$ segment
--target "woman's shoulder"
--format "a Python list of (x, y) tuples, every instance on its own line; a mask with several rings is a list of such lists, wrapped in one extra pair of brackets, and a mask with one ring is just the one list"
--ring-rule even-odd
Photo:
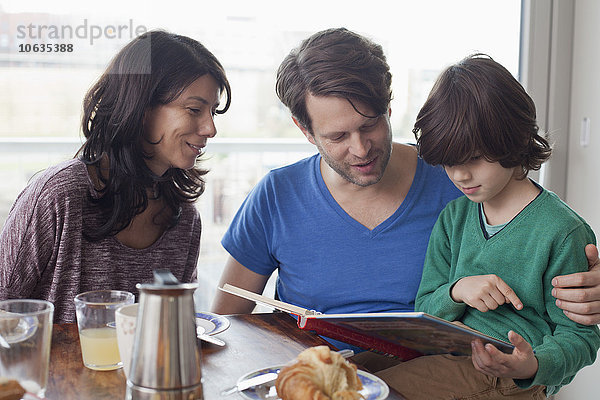
[(90, 182), (86, 166), (80, 159), (70, 159), (57, 164), (39, 172), (33, 176), (28, 186), (46, 187), (51, 186), (52, 190), (59, 190), (62, 188), (75, 185), (78, 186), (89, 186)]
[(200, 218), (200, 213), (196, 204), (192, 202), (185, 202), (180, 205), (181, 211), (180, 218), (186, 221), (189, 221), (193, 223), (199, 222)]
[(177, 231), (181, 230), (185, 231), (193, 232), (194, 235), (198, 234), (201, 230), (201, 217), (200, 213), (196, 204), (194, 203), (185, 202), (180, 205), (180, 214), (178, 222), (175, 227)]
[(89, 178), (85, 164), (79, 159), (71, 159), (52, 166), (33, 175), (30, 181), (19, 197), (24, 196), (32, 196), (49, 195), (53, 197), (58, 197), (67, 196), (71, 193), (75, 192), (80, 193), (82, 188), (90, 186)]
[(10, 213), (15, 221), (19, 220), (26, 224), (33, 218), (52, 218), (57, 215), (63, 215), (67, 209), (77, 208), (84, 196), (85, 190), (81, 190), (81, 181), (85, 181), (87, 175), (85, 166), (80, 160), (69, 160), (50, 167), (34, 175), (28, 184), (17, 197), (11, 209)]
[[(195, 246), (199, 246), (202, 229), (202, 223), (199, 211), (194, 203), (183, 203), (180, 207), (180, 215), (176, 225), (169, 229), (163, 236), (168, 235), (169, 241), (168, 247), (175, 243), (186, 243), (193, 247)], [(159, 239), (160, 241), (164, 243), (164, 239)]]

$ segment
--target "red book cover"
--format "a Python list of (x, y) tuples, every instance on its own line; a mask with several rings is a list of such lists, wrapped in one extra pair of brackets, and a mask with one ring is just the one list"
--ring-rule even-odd
[(464, 325), (450, 322), (422, 312), (405, 312), (401, 313), (336, 314), (321, 314), (300, 316), (298, 323), (300, 328), (313, 330), (319, 334), (367, 349), (382, 353), (394, 355), (406, 360), (422, 355), (442, 354), (471, 355), (471, 342), (476, 339), (492, 344), (505, 353), (512, 353), (514, 346), (507, 342), (496, 339)]
[(348, 329), (327, 321), (314, 318), (308, 318), (300, 317), (298, 320), (298, 326), (302, 329), (312, 330), (321, 335), (372, 351), (383, 354), (392, 355), (397, 357), (405, 361), (424, 355), (417, 351), (389, 341), (364, 334), (360, 332)]

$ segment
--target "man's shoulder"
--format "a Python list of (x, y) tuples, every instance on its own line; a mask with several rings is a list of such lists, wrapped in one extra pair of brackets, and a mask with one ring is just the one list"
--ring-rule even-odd
[(419, 157), (418, 162), (417, 172), (415, 175), (415, 184), (423, 186), (423, 190), (435, 192), (447, 199), (448, 201), (462, 196), (462, 192), (458, 189), (456, 187), (448, 177), (442, 166), (434, 166), (427, 163)]
[(318, 162), (318, 154), (312, 156), (298, 161), (291, 164), (275, 168), (271, 170), (253, 187), (245, 202), (262, 208), (268, 204), (275, 204), (281, 201), (291, 201), (308, 195), (313, 190), (317, 190), (315, 180), (315, 172), (314, 174), (315, 163)]
[(293, 163), (271, 169), (267, 175), (277, 179), (305, 175), (312, 173), (315, 162), (319, 162), (318, 161), (320, 155), (318, 153), (311, 156), (304, 158)]
[(434, 166), (427, 163), (419, 157), (415, 145), (411, 144), (393, 142), (393, 157), (390, 158), (390, 166), (395, 169), (404, 171), (414, 169), (415, 173), (413, 180), (415, 184), (424, 186), (441, 185), (449, 187), (453, 185), (447, 176), (444, 169), (440, 166)]
[(286, 190), (285, 188), (293, 189), (298, 187), (300, 183), (314, 180), (314, 173), (315, 165), (320, 159), (319, 154), (316, 154), (287, 165), (278, 167), (272, 169), (259, 181), (254, 190), (266, 189), (270, 188), (279, 192)]
[(428, 178), (429, 182), (433, 180), (439, 184), (440, 182), (445, 187), (455, 187), (451, 180), (448, 177), (443, 167), (438, 165), (432, 165), (427, 163), (423, 159), (419, 158), (419, 166), (421, 170), (423, 175)]

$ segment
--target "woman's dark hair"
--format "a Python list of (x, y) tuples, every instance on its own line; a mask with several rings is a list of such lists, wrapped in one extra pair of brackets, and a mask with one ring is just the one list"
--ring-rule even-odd
[[(154, 194), (164, 200), (172, 218), (167, 224), (170, 228), (177, 223), (182, 203), (195, 201), (204, 191), (204, 181), (202, 177), (207, 171), (196, 167), (186, 170), (171, 168), (162, 176), (155, 175), (147, 166), (145, 160), (152, 156), (144, 153), (142, 144), (145, 140), (143, 122), (145, 113), (154, 107), (174, 101), (193, 81), (206, 74), (210, 74), (218, 83), (221, 93), (226, 92), (226, 103), (216, 114), (222, 114), (230, 107), (231, 89), (222, 66), (215, 56), (200, 43), (187, 37), (158, 30), (148, 32), (134, 39), (116, 55), (104, 73), (86, 95), (83, 104), (82, 128), (86, 141), (77, 153), (85, 164), (95, 167), (96, 174), (102, 185), (99, 198), (89, 197), (101, 208), (104, 218), (102, 224), (83, 234), (90, 240), (98, 240), (115, 234), (127, 227), (135, 216), (145, 210), (148, 204), (148, 188), (154, 189)], [(101, 166), (103, 158), (107, 158), (109, 170), (103, 173)]]
[(368, 117), (377, 117), (387, 112), (392, 97), (391, 84), (392, 77), (382, 48), (368, 39), (344, 28), (336, 28), (318, 32), (302, 42), (300, 46), (289, 53), (282, 62), (277, 72), (276, 91), (279, 98), (301, 125), (312, 133), (311, 121), (306, 108), (306, 98), (308, 94), (319, 96), (333, 96), (347, 99), (358, 113), (355, 102), (360, 102), (372, 109), (375, 115), (364, 115)]
[(441, 73), (418, 115), (413, 131), (416, 138), (420, 156), (429, 164), (451, 166), (464, 163), (477, 154), (492, 162), (498, 162), (505, 168), (521, 167), (520, 179), (525, 178), (530, 170), (538, 170), (545, 161), (550, 157), (551, 149), (547, 140), (539, 135), (534, 102), (521, 85), (508, 70), (485, 54), (474, 54), (449, 67)]

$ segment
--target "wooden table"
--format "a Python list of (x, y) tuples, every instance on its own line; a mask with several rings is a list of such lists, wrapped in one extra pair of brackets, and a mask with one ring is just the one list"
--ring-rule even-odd
[[(217, 336), (227, 343), (224, 348), (202, 342), (202, 367), (204, 400), (225, 400), (220, 394), (221, 390), (234, 384), (239, 377), (253, 370), (286, 363), (306, 348), (327, 343), (316, 334), (298, 328), (294, 319), (285, 313), (271, 313), (267, 314), (251, 314), (227, 316), (231, 323), (230, 327)], [(76, 324), (54, 324), (53, 331), (49, 376), (46, 397), (50, 400), (84, 399), (88, 400), (105, 399), (125, 399), (126, 379), (121, 369), (110, 371), (94, 371), (83, 366)], [(391, 393), (388, 399), (393, 400), (403, 399), (399, 394)], [(229, 400), (241, 399), (240, 394), (228, 396)]]

